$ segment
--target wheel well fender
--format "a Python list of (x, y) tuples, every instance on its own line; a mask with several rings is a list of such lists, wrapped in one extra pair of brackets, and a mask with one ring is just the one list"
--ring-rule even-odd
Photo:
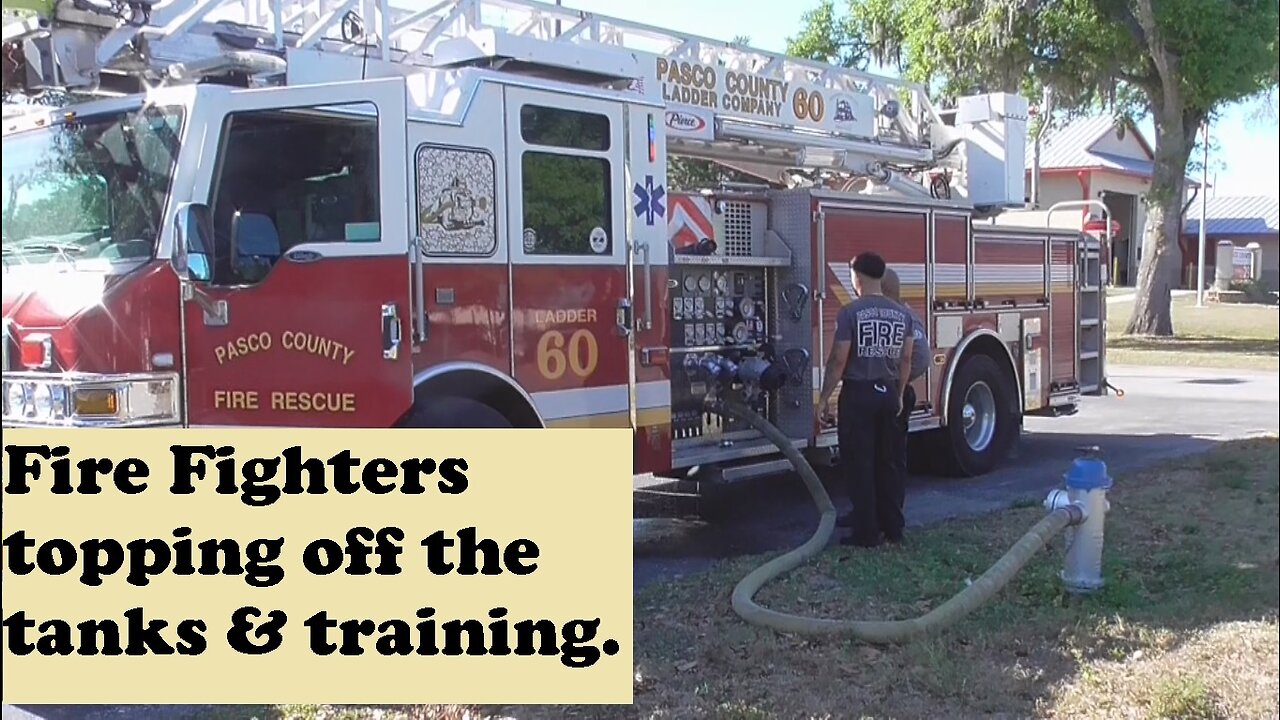
[(478, 363), (464, 362), (454, 362), (433, 366), (418, 373), (414, 378), (414, 406), (430, 401), (430, 397), (445, 395), (463, 397), (489, 406), (500, 412), (518, 428), (546, 428), (545, 422), (538, 412), (531, 396), (510, 377), (490, 367)]
[(998, 365), (1006, 370), (1014, 384), (1017, 401), (1017, 409), (1020, 414), (1023, 410), (1022, 393), (1017, 391), (1019, 375), (1012, 352), (996, 333), (988, 329), (983, 328), (972, 333), (963, 339), (956, 348), (953, 358), (945, 374), (941, 390), (941, 421), (944, 426), (948, 423), (952, 385), (958, 369), (968, 357), (974, 354), (982, 354), (991, 357)]

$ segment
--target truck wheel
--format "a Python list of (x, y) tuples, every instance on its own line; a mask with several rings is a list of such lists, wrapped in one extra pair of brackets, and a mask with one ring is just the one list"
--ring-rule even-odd
[(945, 439), (944, 469), (951, 475), (972, 476), (985, 474), (995, 468), (1006, 456), (1018, 427), (1015, 415), (1012, 381), (992, 357), (982, 354), (975, 354), (965, 359), (957, 371), (952, 385)]
[(409, 427), (426, 428), (470, 429), (477, 428), (513, 428), (513, 424), (501, 413), (488, 405), (461, 396), (441, 396), (427, 400), (414, 410), (404, 424)]

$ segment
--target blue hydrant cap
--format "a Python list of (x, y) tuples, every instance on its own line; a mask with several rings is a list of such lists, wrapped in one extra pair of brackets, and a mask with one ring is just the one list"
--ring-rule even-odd
[(1089, 490), (1108, 489), (1112, 487), (1113, 479), (1109, 476), (1105, 462), (1098, 459), (1087, 457), (1082, 457), (1074, 460), (1071, 467), (1064, 477), (1068, 489), (1089, 491)]

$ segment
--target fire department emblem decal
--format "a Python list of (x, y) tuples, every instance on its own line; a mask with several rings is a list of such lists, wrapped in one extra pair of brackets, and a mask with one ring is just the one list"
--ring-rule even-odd
[(497, 243), (494, 215), (494, 166), (492, 157), (486, 153), (443, 148), (425, 147), (417, 152), (416, 165), (419, 233), (429, 254), (486, 255), (493, 252)]
[(598, 254), (602, 254), (607, 250), (608, 242), (608, 238), (604, 229), (600, 227), (594, 227), (590, 233), (589, 240), (592, 251)]
[(844, 98), (838, 98), (836, 102), (836, 109), (834, 117), (834, 121), (844, 123), (853, 122), (857, 119), (854, 113), (853, 107), (850, 101)]
[(644, 185), (636, 183), (633, 190), (636, 200), (634, 210), (637, 218), (644, 218), (646, 225), (651, 226), (655, 225), (655, 218), (664, 216), (665, 210), (663, 199), (665, 195), (665, 190), (661, 185), (655, 186), (653, 175), (646, 175)]

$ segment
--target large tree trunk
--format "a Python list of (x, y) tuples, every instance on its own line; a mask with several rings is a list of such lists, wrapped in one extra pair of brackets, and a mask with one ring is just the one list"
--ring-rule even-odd
[(1151, 185), (1146, 197), (1146, 221), (1143, 235), (1142, 254), (1137, 280), (1134, 307), (1125, 331), (1129, 335), (1171, 336), (1173, 332), (1171, 313), (1171, 289), (1179, 279), (1180, 252), (1178, 241), (1181, 231), (1181, 213), (1185, 192), (1187, 164), (1200, 120), (1180, 108), (1170, 108), (1166, 106), (1153, 114), (1155, 130), (1155, 160)]

